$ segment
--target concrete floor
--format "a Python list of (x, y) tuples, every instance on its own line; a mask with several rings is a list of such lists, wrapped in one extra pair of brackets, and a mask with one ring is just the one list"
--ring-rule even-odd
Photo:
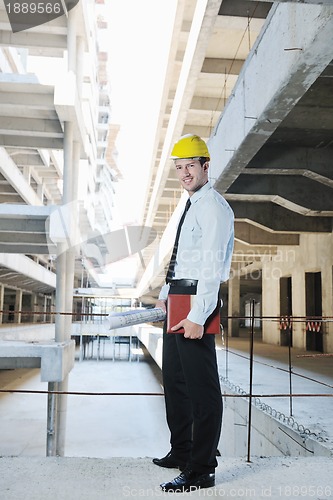
[[(68, 397), (67, 407), (66, 456), (77, 457), (97, 457), (101, 458), (120, 457), (142, 457), (163, 454), (169, 447), (164, 411), (163, 396), (100, 396), (76, 395)], [(89, 359), (76, 363), (69, 377), (69, 391), (106, 393), (111, 392), (154, 393), (163, 394), (160, 382), (160, 370), (145, 351), (133, 357), (134, 361), (128, 362), (125, 357), (127, 346), (122, 346), (123, 358), (118, 353), (115, 361), (108, 359), (103, 360)], [(0, 456), (45, 456), (46, 444), (46, 396), (38, 394), (0, 394), (1, 419), (0, 434)], [(0, 387), (8, 389), (47, 390), (47, 384), (40, 381), (39, 369), (23, 370), (0, 371)]]
[[(169, 495), (160, 491), (159, 484), (177, 475), (177, 471), (159, 468), (152, 464), (151, 457), (164, 455), (169, 450), (169, 435), (165, 420), (163, 396), (68, 396), (66, 458), (45, 458), (46, 440), (46, 395), (0, 393), (0, 500), (110, 500), (124, 498), (157, 497)], [(215, 488), (183, 494), (177, 496), (252, 498), (295, 498), (324, 500), (333, 498), (333, 460), (325, 457), (298, 458), (286, 457), (252, 457), (249, 463), (245, 457), (219, 457)], [(121, 346), (114, 361), (108, 358), (108, 351), (104, 351), (105, 360), (87, 359), (76, 363), (71, 373), (69, 390), (83, 392), (139, 392), (162, 393), (160, 370), (145, 350), (134, 349), (131, 362), (127, 361), (127, 346)], [(268, 393), (284, 393), (289, 387), (287, 368), (288, 353), (286, 348), (264, 345), (258, 338), (255, 343), (254, 392)], [(333, 393), (333, 358), (303, 358), (301, 351), (293, 350), (293, 370), (301, 376), (293, 375), (294, 390), (304, 392)], [(216, 347), (221, 376), (228, 375), (229, 380), (247, 390), (249, 379), (249, 338), (228, 339), (228, 351), (220, 338)], [(310, 426), (324, 437), (328, 446), (333, 442), (332, 398), (295, 398), (295, 419)], [(13, 371), (0, 371), (0, 388), (11, 389), (46, 390), (48, 385), (39, 381), (39, 370), (17, 370)], [(271, 404), (288, 412), (288, 398), (272, 399)]]
[(175, 494), (162, 492), (159, 485), (178, 475), (179, 471), (172, 469), (165, 469), (154, 466), (149, 458), (113, 458), (109, 459), (91, 458), (69, 458), (7, 457), (0, 460), (0, 500), (119, 500), (125, 498), (230, 498), (293, 500), (333, 500), (333, 460), (324, 457), (302, 458), (281, 457), (255, 458), (249, 463), (240, 458), (219, 460), (219, 466), (216, 472), (216, 486), (208, 489)]

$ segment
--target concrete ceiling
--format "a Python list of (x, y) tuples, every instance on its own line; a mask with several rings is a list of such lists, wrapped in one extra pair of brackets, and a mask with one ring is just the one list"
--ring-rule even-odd
[[(182, 195), (168, 157), (173, 143), (184, 133), (196, 133), (208, 140), (216, 162), (211, 162), (212, 184), (229, 202), (235, 213), (236, 249), (233, 266), (238, 269), (246, 262), (251, 265), (262, 248), (274, 255), (279, 245), (298, 245), (301, 233), (316, 232), (331, 233), (333, 212), (332, 170), (333, 144), (333, 47), (329, 33), (332, 26), (333, 6), (331, 1), (287, 2), (292, 10), (284, 14), (278, 3), (238, 0), (224, 0), (219, 2), (209, 1), (202, 17), (202, 26), (197, 36), (186, 83), (181, 90), (181, 73), (171, 79), (167, 94), (172, 100), (167, 100), (157, 139), (157, 147), (152, 172), (151, 186), (146, 205), (146, 222), (153, 225), (162, 234)], [(274, 50), (286, 54), (304, 51), (304, 57), (309, 63), (300, 61), (289, 69), (290, 77), (289, 82), (279, 82), (279, 62), (277, 58), (273, 72), (265, 72), (265, 67), (256, 67), (254, 62), (265, 43), (267, 53), (274, 57)], [(144, 297), (156, 297), (165, 276), (166, 260), (150, 274), (146, 269), (139, 273), (139, 288)], [(318, 25), (316, 33), (307, 33), (306, 12), (320, 16), (331, 24)], [(272, 18), (289, 14), (288, 23), (282, 24), (285, 37), (274, 36)], [(272, 87), (272, 99), (260, 117), (258, 101), (262, 91), (263, 102)], [(181, 35), (174, 36), (174, 40), (189, 40), (191, 36), (185, 29), (190, 25), (183, 19)], [(243, 101), (232, 107), (241, 89), (251, 84), (251, 91), (241, 97)], [(145, 253), (150, 265), (157, 256), (156, 249), (152, 247)], [(237, 134), (231, 130), (238, 126), (246, 131), (235, 147)], [(253, 67), (260, 82), (256, 93), (256, 77), (250, 75)], [(177, 92), (182, 92), (177, 110), (175, 109)], [(186, 54), (183, 50), (182, 69), (184, 69)], [(178, 56), (181, 52), (179, 46), (175, 52)], [(264, 41), (271, 36), (270, 44)], [(217, 158), (222, 156), (221, 166)], [(233, 146), (228, 149), (228, 140)]]

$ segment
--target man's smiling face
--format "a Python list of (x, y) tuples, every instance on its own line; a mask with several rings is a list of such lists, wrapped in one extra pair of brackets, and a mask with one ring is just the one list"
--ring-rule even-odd
[(185, 190), (188, 191), (190, 197), (194, 192), (200, 189), (203, 185), (207, 183), (208, 179), (208, 169), (209, 165), (206, 161), (202, 166), (199, 159), (175, 159), (175, 165), (177, 176)]

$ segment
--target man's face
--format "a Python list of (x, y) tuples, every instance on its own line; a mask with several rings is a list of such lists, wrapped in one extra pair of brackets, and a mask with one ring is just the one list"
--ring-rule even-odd
[(188, 192), (190, 196), (195, 192), (200, 189), (203, 185), (207, 183), (208, 179), (208, 169), (209, 165), (207, 161), (203, 166), (198, 159), (176, 159), (175, 164), (176, 172), (181, 184), (184, 188)]

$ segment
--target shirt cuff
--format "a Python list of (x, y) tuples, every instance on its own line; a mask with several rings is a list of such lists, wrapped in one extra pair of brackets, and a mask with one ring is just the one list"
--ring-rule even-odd
[(193, 307), (192, 308), (187, 317), (191, 322), (201, 325), (204, 325), (208, 316), (210, 316), (197, 310), (195, 309), (197, 308)]
[(195, 296), (192, 307), (190, 311), (187, 316), (189, 320), (200, 325), (204, 325), (206, 321), (215, 309), (219, 300), (220, 304), (222, 302), (220, 298), (218, 292), (216, 294), (212, 294), (204, 299), (198, 295)]
[(164, 284), (166, 285), (163, 285), (160, 291), (158, 299), (160, 300), (164, 300), (166, 301), (168, 296), (170, 285), (168, 284)]

